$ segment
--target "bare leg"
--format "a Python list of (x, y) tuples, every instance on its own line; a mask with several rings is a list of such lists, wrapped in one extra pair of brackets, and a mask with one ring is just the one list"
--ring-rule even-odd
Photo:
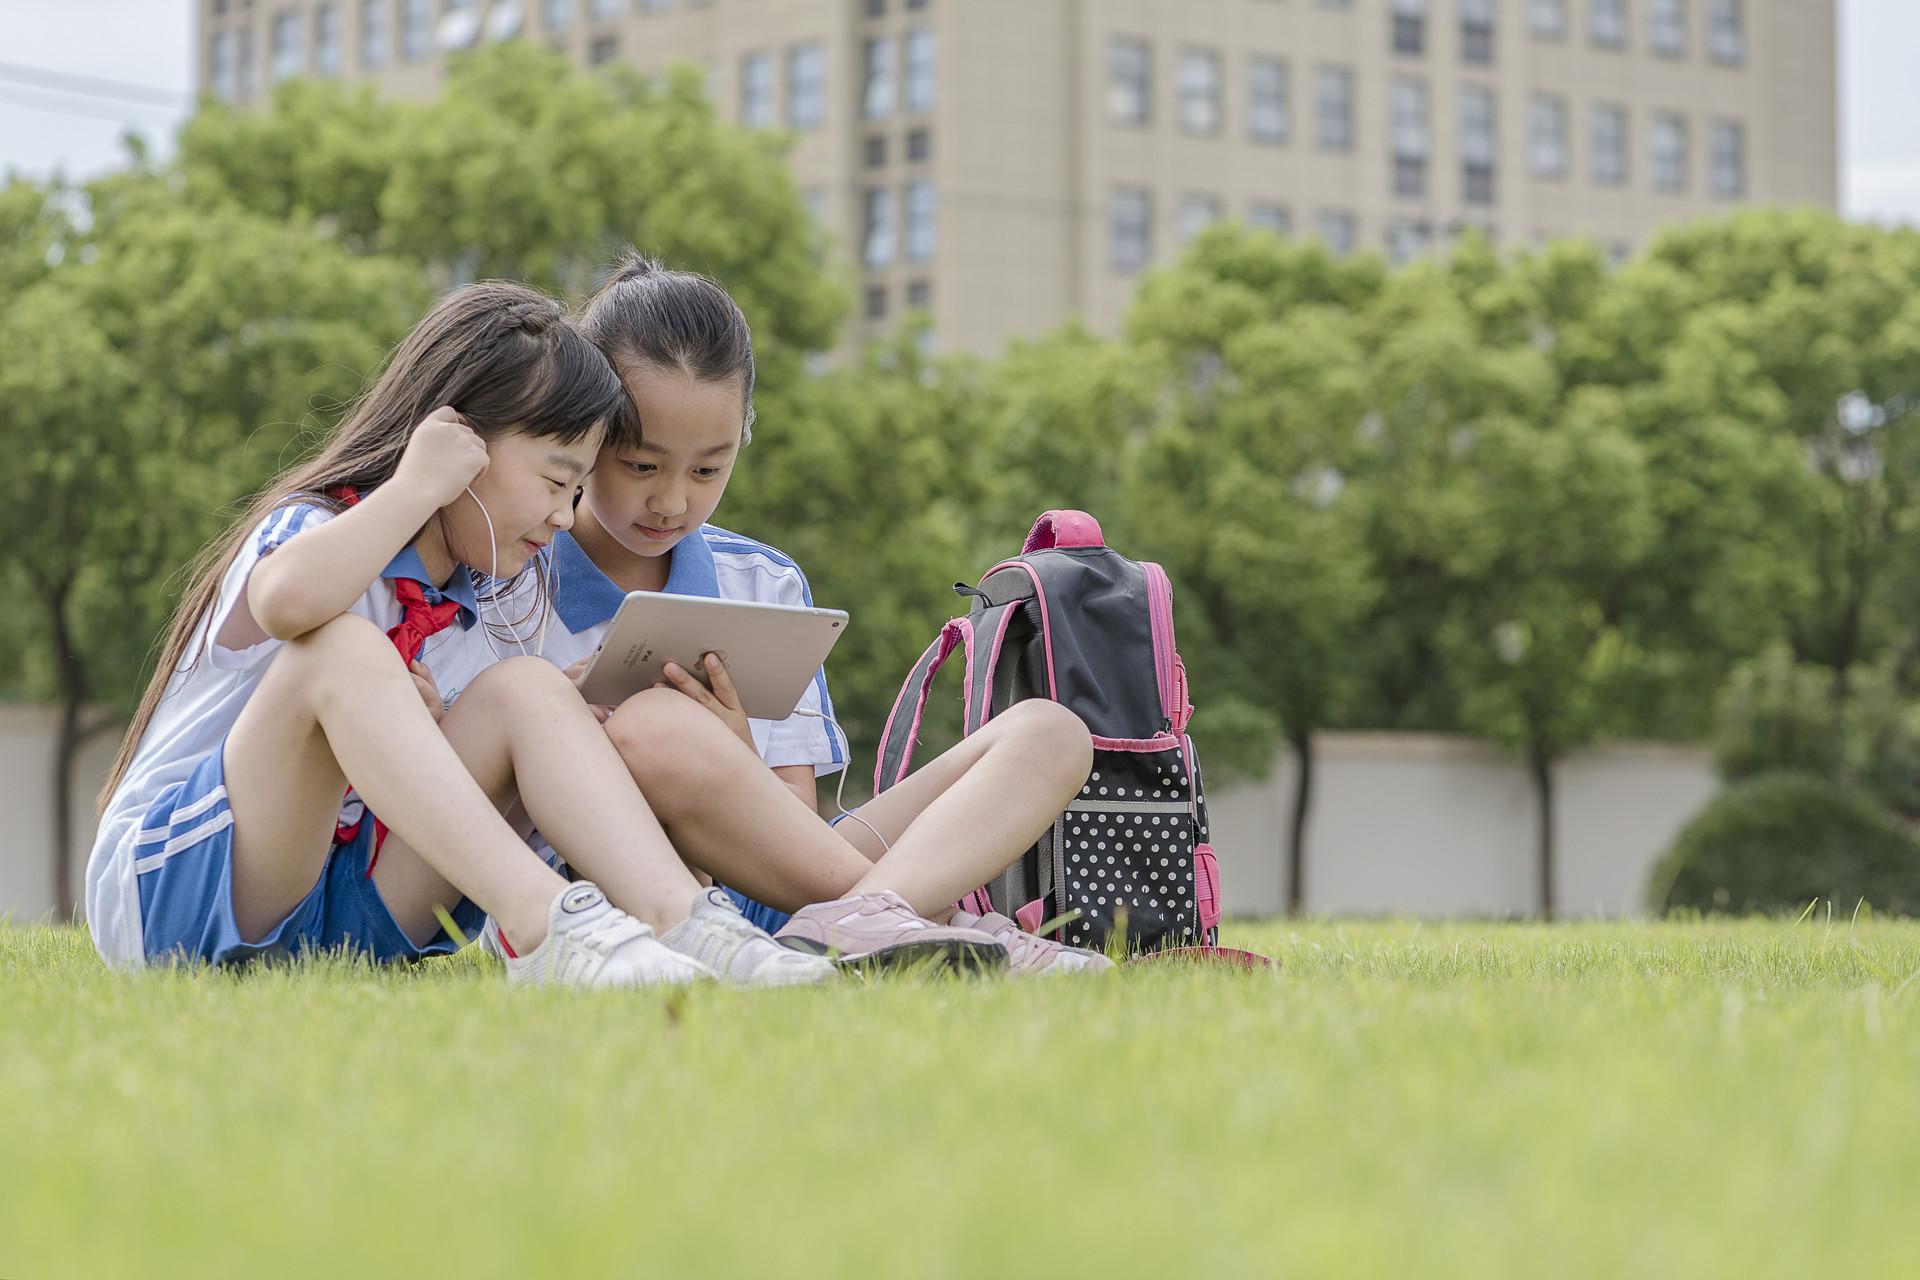
[(836, 830), (806, 808), (719, 719), (676, 691), (658, 689), (629, 700), (608, 723), (607, 731), (677, 847), (689, 862), (771, 906), (786, 910), (855, 893), (894, 889), (922, 914), (947, 912), (954, 900), (1004, 870), (1047, 827), (1084, 784), (1092, 760), (1085, 725), (1058, 704), (1037, 700), (1018, 705), (864, 808), (861, 816), (887, 834), (893, 850), (873, 861), (858, 840), (873, 838), (850, 821)]
[(565, 883), (517, 838), (439, 730), (386, 637), (364, 618), (344, 614), (281, 648), (230, 732), (223, 751), (226, 783), (234, 819), (233, 906), (242, 937), (257, 940), (283, 919), (315, 885), (329, 856), (339, 803), (349, 778), (371, 809), (465, 895), (535, 944), (544, 937), (548, 906)]
[[(533, 822), (570, 864), (598, 885), (615, 905), (663, 931), (684, 919), (698, 887), (575, 687), (554, 666), (536, 658), (514, 657), (488, 668), (469, 685), (438, 726), (462, 763), (497, 809), (506, 810), (518, 798)], [(418, 943), (431, 938), (438, 928), (434, 905), (451, 906), (461, 896), (455, 885), (395, 831), (384, 847), (374, 873), (375, 884), (402, 929)], [(524, 951), (521, 936), (502, 920), (508, 938)]]

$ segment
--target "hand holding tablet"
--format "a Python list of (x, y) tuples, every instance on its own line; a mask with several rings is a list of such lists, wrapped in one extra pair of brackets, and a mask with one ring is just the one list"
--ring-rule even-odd
[(791, 715), (849, 620), (844, 611), (652, 592), (629, 592), (579, 685), (588, 703), (617, 706), (627, 698), (666, 679), (663, 669), (670, 661), (705, 682), (704, 654), (716, 653), (725, 664), (748, 717), (778, 721)]

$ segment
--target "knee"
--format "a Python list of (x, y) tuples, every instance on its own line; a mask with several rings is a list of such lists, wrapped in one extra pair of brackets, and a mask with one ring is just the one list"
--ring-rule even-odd
[(725, 725), (709, 711), (675, 689), (644, 690), (625, 701), (606, 723), (604, 730), (643, 789), (679, 787), (695, 783), (715, 758), (716, 737), (732, 738)]
[(499, 705), (511, 703), (548, 703), (559, 700), (580, 701), (578, 692), (562, 671), (544, 659), (528, 656), (517, 655), (497, 662), (480, 672), (459, 694), (462, 704), (472, 700)]
[(356, 613), (343, 613), (286, 642), (276, 660), (277, 665), (320, 668), (336, 672), (342, 667), (356, 667), (378, 662), (392, 663), (395, 651), (392, 642), (368, 619)]
[(1007, 740), (1029, 760), (1036, 771), (1057, 777), (1062, 787), (1070, 793), (1079, 791), (1091, 770), (1093, 758), (1091, 736), (1087, 727), (1078, 715), (1059, 703), (1043, 698), (1033, 698), (1019, 702), (994, 719), (993, 724), (1001, 726)]

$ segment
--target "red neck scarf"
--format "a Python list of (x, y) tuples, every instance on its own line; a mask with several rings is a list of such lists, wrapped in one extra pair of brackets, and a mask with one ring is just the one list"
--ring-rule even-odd
[[(387, 632), (403, 662), (409, 665), (418, 660), (429, 637), (451, 625), (459, 616), (461, 605), (451, 598), (432, 603), (427, 599), (425, 585), (411, 578), (397, 578), (392, 581), (396, 597), (402, 609), (402, 620)], [(356, 838), (364, 821), (372, 819), (374, 832), (374, 845), (369, 857), (366, 875), (370, 879), (388, 831), (385, 823), (368, 812), (350, 786), (342, 813), (336, 823), (335, 844), (344, 844)], [(329, 494), (350, 508), (359, 502), (359, 493), (351, 486), (340, 486)]]

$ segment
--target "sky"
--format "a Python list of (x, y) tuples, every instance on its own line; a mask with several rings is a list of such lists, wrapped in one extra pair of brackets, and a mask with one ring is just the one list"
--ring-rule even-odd
[[(19, 171), (38, 178), (59, 170), (80, 179), (114, 166), (122, 155), (119, 138), (131, 127), (162, 148), (189, 104), (193, 77), (193, 0), (0, 0), (0, 172)], [(1920, 49), (1920, 0), (1839, 0), (1841, 74), (1840, 181), (1842, 213), (1851, 218), (1920, 224), (1920, 82), (1913, 69), (1913, 52)], [(138, 102), (60, 91), (39, 80), (45, 72), (122, 81), (150, 88)], [(88, 87), (63, 78), (66, 87)]]

